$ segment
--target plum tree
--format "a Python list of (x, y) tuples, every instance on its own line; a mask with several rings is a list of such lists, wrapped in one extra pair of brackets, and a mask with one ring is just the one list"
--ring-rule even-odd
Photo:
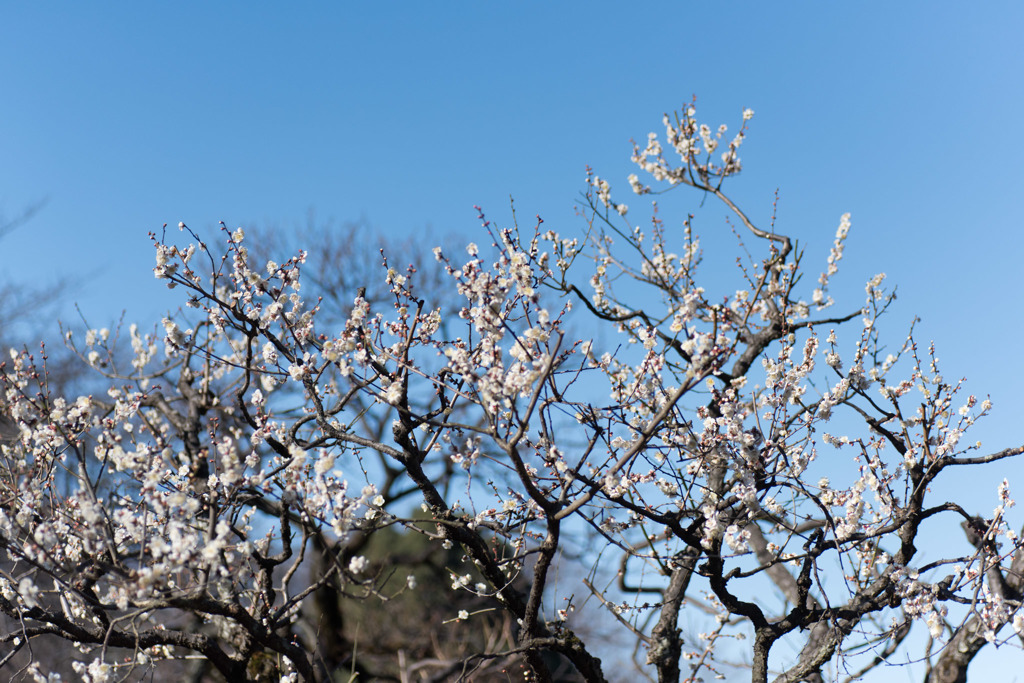
[[(0, 609), (8, 652), (1, 661), (28, 679), (47, 680), (47, 660), (32, 644), (47, 636), (77, 644), (75, 671), (85, 680), (141, 679), (197, 659), (224, 680), (468, 679), (502, 675), (523, 680), (696, 679), (744, 669), (753, 681), (821, 680), (830, 675), (862, 676), (899, 652), (914, 652), (934, 681), (962, 680), (977, 651), (1023, 633), (1020, 541), (1008, 522), (1009, 483), (997, 475), (985, 519), (932, 491), (935, 482), (1024, 452), (1024, 446), (986, 453), (963, 436), (992, 406), (942, 376), (933, 350), (908, 335), (886, 354), (879, 321), (892, 300), (880, 274), (866, 283), (865, 298), (839, 313), (831, 290), (851, 224), (845, 214), (815, 282), (806, 282), (804, 252), (778, 225), (759, 226), (722, 189), (741, 168), (739, 153), (753, 112), (745, 110), (736, 136), (700, 123), (690, 103), (634, 150), (630, 190), (640, 199), (681, 187), (726, 206), (735, 225), (739, 253), (733, 279), (705, 271), (695, 215), (669, 222), (656, 203), (642, 224), (603, 177), (589, 173), (580, 235), (481, 221), (489, 246), (433, 250), (433, 271), (380, 254), (378, 283), (331, 287), (335, 314), (305, 285), (306, 251), (280, 261), (257, 259), (243, 229), (223, 230), (223, 247), (212, 247), (188, 227), (155, 235), (156, 277), (183, 292), (184, 312), (163, 319), (161, 332), (71, 335), (82, 359), (110, 380), (105, 395), (59, 396), (28, 351), (14, 351), (2, 367), (2, 405), (17, 427), (0, 460)], [(404, 622), (367, 625), (367, 633), (418, 631), (433, 647), (373, 649), (349, 626), (375, 617)], [(418, 594), (436, 610), (427, 615), (413, 609)], [(127, 361), (112, 348), (118, 338), (132, 347)], [(949, 529), (942, 541), (925, 529)]]

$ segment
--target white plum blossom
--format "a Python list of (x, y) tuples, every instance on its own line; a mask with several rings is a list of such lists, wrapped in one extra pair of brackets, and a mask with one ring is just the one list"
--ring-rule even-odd
[[(1000, 644), (1010, 629), (1024, 635), (1017, 570), (1024, 557), (1012, 491), (1016, 445), (989, 452), (969, 432), (993, 410), (911, 333), (888, 339), (885, 315), (894, 298), (880, 273), (852, 298), (834, 289), (850, 233), (850, 214), (842, 214), (828, 254), (803, 254), (782, 220), (763, 224), (764, 206), (748, 215), (726, 194), (754, 111), (743, 109), (733, 127), (703, 122), (690, 102), (634, 147), (629, 191), (659, 203), (626, 207), (607, 179), (588, 169), (579, 234), (568, 236), (519, 214), (505, 226), (484, 218), (475, 243), (421, 253), (374, 243), (369, 259), (349, 244), (345, 262), (319, 262), (336, 242), (269, 258), (258, 232), (223, 226), (215, 242), (180, 224), (185, 246), (154, 234), (155, 276), (185, 296), (148, 334), (135, 325), (69, 332), (65, 341), (93, 373), (88, 381), (61, 384), (41, 351), (9, 349), (0, 368), (0, 535), (8, 562), (0, 568), (0, 609), (11, 628), (7, 641), (23, 678), (50, 681), (36, 635), (75, 646), (74, 675), (88, 681), (173, 677), (200, 658), (210, 676), (320, 682), (325, 671), (378, 670), (351, 638), (374, 638), (421, 603), (438, 613), (415, 646), (402, 642), (403, 671), (440, 675), (436, 662), (471, 662), (480, 681), (504, 676), (552, 677), (537, 662), (558, 660), (587, 680), (605, 680), (611, 670), (587, 624), (621, 630), (623, 646), (647, 646), (636, 676), (672, 680), (736, 674), (802, 680), (833, 660), (866, 679), (882, 661), (913, 660), (967, 670), (949, 655), (964, 638)], [(739, 247), (701, 237), (708, 203), (724, 208)], [(937, 644), (920, 650), (924, 638), (901, 636), (918, 623)], [(700, 198), (679, 212), (671, 188)], [(989, 471), (989, 485), (962, 485)]]

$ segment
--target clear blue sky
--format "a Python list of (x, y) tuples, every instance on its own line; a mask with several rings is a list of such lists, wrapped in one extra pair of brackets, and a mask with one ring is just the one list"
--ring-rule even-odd
[(1008, 2), (931, 2), (529, 3), (7, 3), (0, 11), (0, 208), (7, 216), (42, 198), (49, 204), (29, 226), (0, 244), (4, 273), (42, 282), (62, 274), (85, 277), (75, 296), (92, 319), (112, 318), (123, 308), (139, 319), (176, 302), (152, 278), (148, 231), (180, 221), (211, 233), (219, 219), (230, 225), (302, 224), (311, 209), (323, 220), (365, 219), (380, 231), (400, 234), (425, 228), (476, 236), (475, 203), (502, 221), (512, 194), (524, 216), (538, 214), (565, 233), (579, 226), (572, 210), (588, 164), (620, 185), (628, 171), (629, 140), (660, 128), (660, 115), (697, 95), (702, 118), (734, 124), (743, 106), (757, 111), (743, 156), (746, 170), (732, 188), (756, 217), (769, 215), (773, 190), (780, 188), (780, 227), (804, 240), (813, 259), (824, 255), (841, 212), (853, 212), (848, 285), (859, 289), (862, 275), (884, 270), (901, 288), (899, 316), (923, 315), (925, 335), (937, 338), (949, 371), (985, 380), (983, 389), (1012, 399), (1011, 378), (1024, 370), (1015, 348), (1020, 331), (1017, 276), (1022, 243), (1017, 207), (1024, 180), (1021, 131), (1024, 5)]
[(900, 301), (887, 324), (894, 344), (914, 314), (922, 315), (921, 337), (936, 340), (947, 374), (970, 376), (972, 390), (993, 395), (996, 415), (979, 431), (993, 448), (1021, 442), (1021, 397), (1020, 196), (1024, 188), (1024, 144), (1021, 137), (1024, 5), (1016, 2), (590, 2), (138, 3), (5, 3), (0, 12), (0, 209), (8, 216), (43, 198), (49, 202), (32, 223), (0, 243), (0, 264), (4, 276), (41, 284), (63, 275), (82, 278), (73, 295), (94, 324), (108, 324), (126, 307), (129, 319), (152, 320), (181, 301), (154, 281), (147, 232), (181, 220), (211, 236), (220, 219), (229, 225), (300, 225), (312, 209), (322, 220), (364, 219), (381, 232), (401, 235), (426, 228), (479, 239), (474, 203), (506, 223), (510, 194), (524, 216), (540, 215), (565, 234), (581, 226), (572, 213), (588, 165), (623, 186), (631, 140), (660, 128), (660, 115), (698, 95), (701, 119), (735, 125), (744, 106), (757, 110), (743, 155), (746, 170), (732, 187), (751, 214), (766, 223), (775, 189), (780, 189), (779, 227), (805, 242), (811, 264), (825, 257), (841, 213), (854, 214), (845, 275), (838, 283), (859, 303), (864, 279), (881, 270), (900, 286)]

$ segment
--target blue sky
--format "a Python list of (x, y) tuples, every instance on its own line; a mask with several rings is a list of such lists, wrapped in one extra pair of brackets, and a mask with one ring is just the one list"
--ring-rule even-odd
[[(629, 140), (660, 128), (660, 115), (697, 95), (702, 119), (735, 125), (744, 106), (757, 111), (743, 155), (746, 170), (731, 189), (753, 216), (766, 223), (775, 190), (780, 190), (779, 225), (807, 245), (810, 262), (824, 257), (841, 213), (854, 214), (844, 285), (859, 303), (862, 281), (879, 270), (900, 286), (901, 298), (890, 324), (896, 335), (915, 313), (923, 316), (922, 336), (936, 339), (948, 373), (970, 375), (976, 391), (992, 393), (997, 405), (1018, 400), (1014, 381), (1024, 366), (1014, 347), (1020, 335), (1017, 275), (1022, 243), (1015, 207), (1024, 179), (1020, 117), (1024, 5), (1006, 2), (823, 3), (539, 3), (57, 3), (6, 4), (0, 12), (0, 211), (9, 216), (43, 198), (49, 203), (30, 225), (0, 243), (3, 273), (29, 282), (47, 281), (62, 275), (82, 278), (73, 295), (92, 322), (107, 323), (126, 308), (130, 319), (151, 319), (179, 302), (152, 278), (148, 232), (181, 220), (211, 236), (217, 224), (295, 226), (313, 212), (322, 221), (363, 219), (382, 232), (400, 235), (425, 229), (480, 239), (473, 204), (506, 223), (511, 195), (523, 217), (538, 214), (563, 233), (581, 227), (572, 210), (588, 164), (620, 186), (629, 171)], [(701, 229), (722, 228), (710, 219)]]
[[(0, 15), (0, 209), (7, 217), (44, 198), (47, 206), (32, 222), (0, 243), (0, 273), (16, 280), (42, 284), (64, 275), (81, 279), (72, 294), (94, 325), (109, 324), (126, 308), (129, 319), (152, 321), (181, 301), (154, 281), (148, 232), (180, 220), (212, 237), (219, 220), (232, 226), (301, 225), (312, 210), (322, 221), (364, 220), (382, 233), (402, 235), (426, 229), (481, 240), (474, 204), (507, 224), (511, 195), (521, 216), (539, 215), (564, 234), (583, 227), (572, 211), (588, 165), (624, 188), (631, 143), (660, 128), (661, 114), (697, 97), (701, 120), (735, 127), (744, 106), (757, 111), (742, 155), (746, 169), (731, 190), (754, 218), (766, 224), (779, 189), (778, 227), (806, 244), (812, 278), (826, 255), (841, 213), (852, 212), (853, 228), (836, 294), (859, 306), (866, 277), (883, 270), (900, 288), (900, 299), (886, 325), (895, 344), (914, 314), (922, 316), (921, 339), (935, 339), (947, 374), (969, 376), (972, 391), (993, 396), (996, 415), (978, 430), (993, 448), (1019, 443), (1021, 339), (1019, 196), (1024, 188), (1024, 143), (1021, 136), (1024, 4), (1007, 2), (821, 2), (622, 3), (592, 2), (320, 3), (5, 3)], [(712, 213), (699, 229), (723, 228)]]

